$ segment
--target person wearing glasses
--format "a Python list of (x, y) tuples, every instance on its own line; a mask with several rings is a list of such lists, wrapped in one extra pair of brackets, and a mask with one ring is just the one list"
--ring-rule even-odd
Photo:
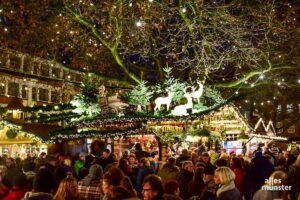
[(164, 192), (163, 191), (163, 185), (160, 177), (156, 175), (149, 175), (144, 179), (143, 183), (142, 192), (143, 200), (162, 200), (166, 199), (163, 197)]

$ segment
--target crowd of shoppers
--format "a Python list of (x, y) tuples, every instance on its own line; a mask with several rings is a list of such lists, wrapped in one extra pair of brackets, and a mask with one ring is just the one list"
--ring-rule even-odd
[(177, 157), (171, 157), (164, 163), (158, 161), (154, 158), (155, 153), (144, 151), (141, 145), (137, 144), (136, 149), (126, 153), (119, 158), (108, 149), (104, 149), (101, 156), (87, 155), (83, 152), (78, 155), (77, 159), (57, 153), (53, 155), (47, 155), (43, 153), (37, 158), (29, 156), (22, 161), (5, 156), (0, 157), (0, 199), (7, 200), (91, 200), (119, 200), (123, 199), (166, 200), (258, 200), (271, 200), (275, 199), (294, 200), (300, 200), (300, 162), (299, 149), (293, 153), (285, 152), (274, 155), (269, 151), (263, 152), (259, 150), (252, 154), (242, 155), (228, 154), (224, 151), (218, 152), (211, 151), (207, 152), (200, 152), (195, 149), (191, 151), (184, 149)]

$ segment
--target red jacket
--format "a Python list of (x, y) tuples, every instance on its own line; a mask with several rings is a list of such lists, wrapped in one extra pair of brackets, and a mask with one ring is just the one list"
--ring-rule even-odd
[(7, 196), (6, 196), (1, 200), (20, 200), (24, 197), (25, 193), (29, 191), (30, 190), (26, 187), (22, 187), (14, 186), (10, 191)]
[(233, 170), (235, 175), (236, 176), (234, 181), (235, 185), (239, 191), (241, 195), (241, 197), (244, 193), (244, 181), (245, 183), (244, 171), (241, 169), (237, 168)]

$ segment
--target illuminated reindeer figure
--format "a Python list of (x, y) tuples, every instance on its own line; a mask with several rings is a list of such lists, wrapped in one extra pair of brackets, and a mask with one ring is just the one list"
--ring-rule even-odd
[(187, 103), (185, 104), (176, 106), (172, 112), (173, 115), (176, 116), (181, 116), (188, 115), (187, 110), (188, 109), (192, 109), (193, 107), (193, 103), (191, 94), (193, 93), (187, 93), (186, 89), (185, 87), (184, 97), (187, 99)]
[(165, 105), (167, 106), (167, 110), (168, 112), (171, 103), (173, 94), (172, 87), (168, 88), (170, 89), (167, 89), (168, 96), (166, 97), (160, 97), (156, 98), (154, 102), (155, 102), (154, 112), (155, 111), (158, 109), (159, 111), (161, 107), (161, 105)]
[(197, 99), (198, 105), (200, 102), (200, 98), (202, 95), (204, 90), (204, 86), (202, 82), (198, 81), (197, 82), (197, 83), (199, 86), (198, 90), (195, 89), (197, 88), (192, 86), (191, 89), (192, 87), (192, 91), (191, 95), (192, 99)]

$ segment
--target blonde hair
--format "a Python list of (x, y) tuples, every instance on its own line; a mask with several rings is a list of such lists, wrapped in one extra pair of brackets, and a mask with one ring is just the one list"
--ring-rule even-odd
[(130, 192), (132, 197), (137, 197), (137, 193), (134, 187), (133, 186), (131, 181), (129, 177), (127, 176), (123, 176), (125, 177), (121, 180), (120, 185), (120, 186), (125, 188), (126, 189)]
[(69, 175), (61, 181), (58, 188), (56, 193), (53, 199), (56, 200), (65, 200), (70, 198), (71, 196), (71, 191), (69, 190), (74, 182), (77, 186), (77, 182), (75, 178), (72, 177), (74, 176)]
[(235, 174), (234, 173), (230, 168), (226, 167), (220, 167), (215, 170), (215, 175), (219, 177), (220, 179), (221, 184), (228, 184), (233, 181), (234, 181), (235, 177)]
[[(284, 171), (278, 170), (279, 171), (275, 171), (270, 175), (268, 183), (271, 185), (280, 185), (284, 184), (285, 185), (287, 181), (287, 175)], [(274, 182), (274, 180), (280, 180), (280, 182)]]

